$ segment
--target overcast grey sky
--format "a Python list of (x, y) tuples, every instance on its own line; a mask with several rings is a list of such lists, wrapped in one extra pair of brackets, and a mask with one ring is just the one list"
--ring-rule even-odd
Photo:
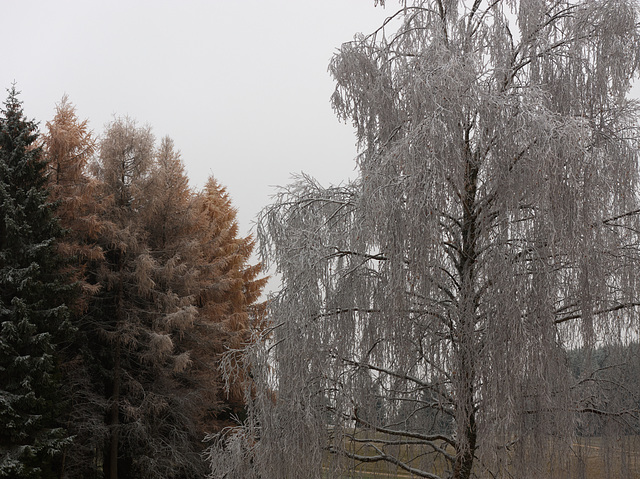
[(374, 0), (137, 0), (46, 0), (28, 1), (0, 0), (4, 44), (0, 72), (3, 102), (14, 79), (20, 92), (26, 115), (40, 122), (41, 130), (53, 116), (55, 105), (65, 93), (76, 106), (79, 119), (87, 119), (97, 135), (114, 116), (126, 115), (152, 127), (157, 139), (169, 134), (181, 151), (193, 187), (201, 187), (211, 173), (227, 188), (239, 212), (242, 233), (247, 233), (258, 211), (269, 202), (275, 186), (288, 184), (292, 173), (307, 172), (326, 184), (354, 177), (355, 138), (351, 126), (339, 123), (328, 102), (334, 86), (326, 67), (340, 43), (351, 40), (357, 32), (369, 33), (382, 23), (396, 5), (390, 5), (386, 11), (374, 5)]
[(386, 11), (369, 0), (0, 0), (4, 45), (0, 65), (0, 87), (7, 89), (15, 79), (28, 117), (38, 119), (42, 128), (54, 113), (55, 104), (67, 93), (81, 119), (88, 119), (96, 135), (117, 115), (126, 115), (152, 127), (158, 139), (169, 134), (181, 151), (193, 187), (201, 187), (211, 173), (227, 188), (239, 212), (242, 234), (247, 233), (258, 211), (269, 202), (275, 186), (289, 184), (292, 173), (307, 172), (327, 185), (354, 177), (355, 138), (351, 126), (338, 123), (328, 102), (334, 86), (326, 67), (338, 47), (359, 32), (370, 33), (399, 6), (390, 0)]

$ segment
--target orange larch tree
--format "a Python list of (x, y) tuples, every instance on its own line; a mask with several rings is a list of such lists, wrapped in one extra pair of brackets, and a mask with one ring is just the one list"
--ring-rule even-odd
[(101, 226), (99, 207), (94, 201), (96, 182), (88, 173), (88, 165), (96, 151), (96, 139), (89, 128), (87, 120), (80, 121), (76, 113), (76, 109), (65, 94), (56, 106), (54, 118), (46, 123), (46, 132), (43, 136), (43, 146), (48, 167), (48, 184), (51, 200), (57, 203), (57, 212), (61, 225), (67, 232), (65, 239), (59, 246), (61, 253), (75, 258), (77, 269), (76, 277), (81, 283), (85, 292), (90, 295), (94, 290), (84, 279), (83, 270), (87, 261), (101, 258), (103, 253), (97, 242)]
[(64, 392), (67, 405), (66, 416), (62, 419), (75, 440), (65, 448), (60, 466), (61, 477), (80, 478), (90, 477), (95, 468), (95, 452), (105, 431), (104, 424), (99, 418), (104, 415), (105, 399), (91, 388), (90, 364), (85, 360), (87, 344), (86, 337), (88, 318), (85, 314), (92, 296), (98, 291), (99, 285), (88, 277), (88, 264), (103, 259), (103, 251), (98, 242), (101, 232), (102, 217), (101, 204), (95, 201), (96, 181), (88, 174), (88, 166), (96, 151), (96, 139), (89, 128), (87, 120), (80, 121), (76, 113), (76, 108), (65, 95), (56, 106), (54, 119), (47, 122), (42, 144), (48, 171), (47, 177), (51, 200), (57, 204), (56, 214), (66, 233), (57, 246), (60, 253), (69, 259), (67, 268), (80, 287), (81, 293), (76, 303), (71, 307), (73, 323), (77, 329), (76, 341), (66, 347), (62, 365), (65, 385)]
[(268, 278), (261, 277), (262, 264), (249, 264), (255, 243), (251, 236), (241, 237), (238, 233), (237, 213), (225, 188), (211, 176), (202, 191), (197, 194), (194, 200), (197, 225), (196, 236), (200, 249), (200, 260), (201, 287), (197, 295), (199, 315), (195, 330), (185, 341), (194, 363), (191, 374), (192, 380), (197, 382), (203, 393), (198, 424), (202, 433), (217, 431), (222, 427), (230, 424), (233, 417), (243, 417), (245, 407), (244, 397), (240, 384), (242, 378), (232, 379), (226, 389), (219, 367), (221, 356), (226, 350), (238, 348), (250, 339), (249, 332), (257, 327), (263, 321), (265, 304), (258, 301)]

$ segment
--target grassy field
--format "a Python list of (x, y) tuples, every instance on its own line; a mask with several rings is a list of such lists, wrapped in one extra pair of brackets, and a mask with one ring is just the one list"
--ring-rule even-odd
[[(570, 451), (560, 458), (557, 454), (552, 454), (543, 470), (536, 471), (535, 477), (543, 479), (573, 478), (588, 479), (640, 479), (640, 436), (634, 436), (605, 441), (598, 437), (576, 438)], [(341, 473), (336, 475), (326, 468), (323, 477), (327, 479), (368, 479), (417, 478), (394, 465), (385, 462), (363, 463), (358, 464), (345, 458), (339, 458), (332, 456), (331, 461), (341, 460)], [(417, 446), (396, 447), (393, 451), (388, 446), (384, 449), (388, 453), (393, 453), (405, 461), (410, 457), (415, 458), (411, 465), (434, 474), (444, 475), (445, 465), (443, 461)], [(351, 451), (363, 455), (374, 455), (373, 450), (360, 444), (356, 447), (350, 446)], [(492, 478), (491, 474), (482, 471), (481, 465), (477, 464), (473, 472), (478, 479)], [(515, 478), (521, 477), (513, 465), (506, 465), (505, 470)]]

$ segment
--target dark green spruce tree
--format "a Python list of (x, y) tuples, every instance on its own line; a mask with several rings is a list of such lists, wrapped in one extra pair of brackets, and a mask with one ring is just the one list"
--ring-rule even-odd
[(36, 124), (26, 119), (14, 85), (0, 113), (0, 478), (55, 478), (61, 452), (71, 439), (58, 421), (62, 406), (59, 366), (63, 344), (70, 342), (73, 333), (68, 305), (75, 295), (75, 286), (69, 282), (65, 262), (57, 251), (57, 244), (63, 233), (55, 217), (55, 205), (48, 200), (46, 168), (41, 149), (37, 144), (38, 133)]

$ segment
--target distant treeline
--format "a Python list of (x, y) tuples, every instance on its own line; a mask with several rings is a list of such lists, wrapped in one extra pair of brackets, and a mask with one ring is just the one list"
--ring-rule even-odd
[(595, 349), (579, 348), (568, 351), (567, 356), (570, 368), (574, 377), (578, 380), (578, 384), (584, 384), (591, 394), (589, 398), (585, 400), (585, 408), (590, 409), (579, 417), (577, 432), (579, 436), (631, 435), (637, 434), (640, 429), (640, 419), (637, 414), (622, 415), (614, 417), (604, 414), (605, 410), (615, 405), (621, 410), (626, 410), (631, 412), (640, 410), (640, 403), (637, 399), (637, 395), (628, 388), (635, 388), (636, 382), (640, 376), (640, 343), (634, 341), (625, 346), (615, 345), (603, 346)]

